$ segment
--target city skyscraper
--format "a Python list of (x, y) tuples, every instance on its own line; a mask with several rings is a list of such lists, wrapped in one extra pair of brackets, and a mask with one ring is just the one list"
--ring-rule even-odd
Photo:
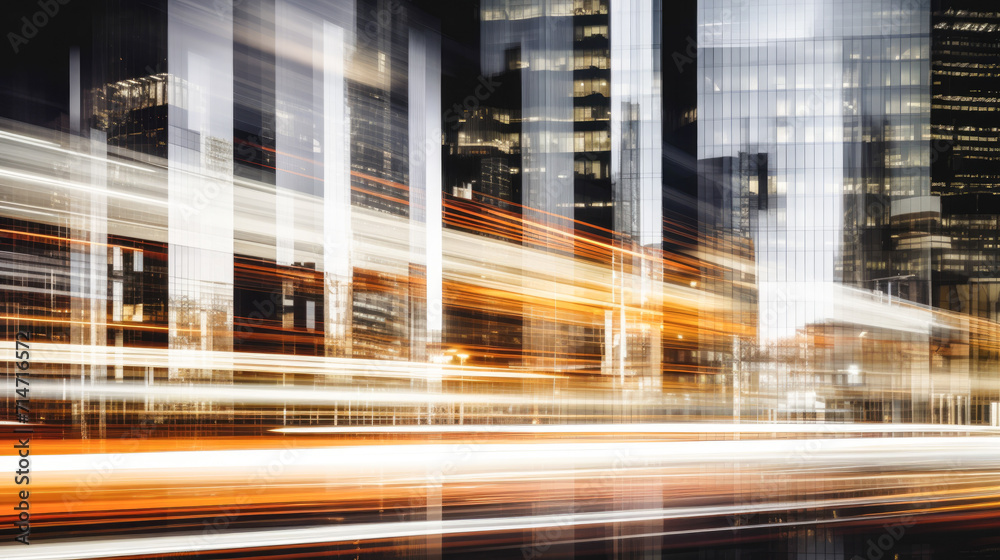
[[(472, 106), (449, 108), (448, 121), (455, 121), (446, 159), (453, 174), (445, 180), (459, 195), (518, 212), (526, 222), (542, 226), (541, 233), (515, 232), (514, 237), (550, 251), (568, 249), (585, 258), (594, 253), (595, 244), (613, 242), (618, 246), (660, 253), (662, 241), (661, 93), (659, 64), (660, 9), (659, 2), (627, 2), (611, 7), (608, 1), (549, 2), (527, 5), (500, 0), (481, 3), (480, 83), (473, 83)], [(630, 355), (646, 357), (635, 362), (649, 379), (659, 379), (661, 349), (646, 339), (636, 343), (636, 330), (620, 325), (622, 317), (570, 318), (554, 308), (554, 315), (537, 308), (526, 310), (521, 335), (527, 353), (549, 368), (563, 368), (557, 354), (576, 356), (574, 368), (608, 372), (629, 366), (610, 350), (607, 337), (637, 344)], [(634, 275), (646, 282), (635, 287), (640, 291), (663, 273), (650, 267), (648, 257), (625, 263), (620, 257), (613, 265), (623, 268), (619, 279)], [(483, 328), (492, 329), (498, 318), (482, 319)], [(617, 288), (622, 294), (634, 292), (623, 284)]]
[[(852, 327), (854, 305), (871, 307), (871, 317), (890, 317), (892, 310), (869, 303), (872, 291), (925, 304), (930, 302), (932, 222), (940, 216), (940, 203), (930, 190), (930, 83), (930, 16), (928, 7), (892, 0), (874, 3), (814, 1), (786, 5), (775, 2), (701, 2), (698, 19), (698, 152), (702, 167), (702, 206), (712, 209), (701, 225), (719, 222), (736, 237), (752, 241), (759, 306), (757, 315), (762, 346), (801, 336), (817, 325), (837, 326), (857, 336), (873, 336), (879, 323), (892, 330), (891, 321), (870, 319), (869, 327)], [(733, 386), (751, 384), (753, 394), (792, 391), (787, 402), (769, 404), (749, 414), (832, 414), (860, 403), (846, 395), (849, 381), (818, 388), (814, 378), (770, 361), (761, 371), (744, 362), (750, 378), (739, 384), (746, 372), (734, 372)], [(826, 359), (821, 367), (833, 379), (846, 379), (860, 358), (847, 351), (842, 362)], [(891, 383), (913, 379), (911, 370), (902, 368)], [(734, 215), (710, 218), (721, 209)], [(818, 393), (828, 393), (829, 401), (815, 400)]]
[(981, 558), (996, 547), (1000, 410), (1000, 283), (997, 266), (997, 39), (1000, 12), (983, 0), (692, 0), (668, 5), (659, 0), (14, 0), (0, 20), (7, 42), (0, 54), (0, 314), (9, 347), (6, 431), (15, 452), (0, 461), (31, 483), (0, 478), (0, 494), (17, 499), (1, 518), (37, 540), (30, 549), (0, 542), (0, 557), (75, 559), (143, 557), (562, 558)]
[(1000, 247), (997, 242), (998, 218), (1000, 214), (1000, 155), (995, 145), (1000, 133), (1000, 108), (998, 80), (1000, 48), (1000, 14), (991, 2), (955, 1), (934, 1), (932, 8), (931, 122), (932, 132), (931, 153), (932, 191), (941, 198), (941, 240), (934, 250), (934, 305), (995, 320), (1000, 309)]

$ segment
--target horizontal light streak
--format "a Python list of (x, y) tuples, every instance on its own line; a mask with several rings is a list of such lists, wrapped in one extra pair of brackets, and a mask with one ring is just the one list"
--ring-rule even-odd
[[(109, 539), (90, 539), (86, 541), (56, 542), (35, 541), (26, 550), (18, 550), (17, 557), (26, 560), (77, 560), (138, 555), (171, 554), (325, 543), (390, 539), (436, 535), (452, 535), (517, 531), (558, 527), (565, 530), (577, 526), (616, 523), (633, 523), (714, 516), (744, 515), (766, 511), (813, 507), (834, 507), (843, 500), (817, 500), (731, 507), (719, 506), (702, 506), (686, 508), (647, 509), (601, 512), (586, 512), (491, 518), (348, 524), (289, 529), (258, 530), (175, 536)], [(827, 521), (837, 523), (872, 518), (867, 515)], [(887, 519), (888, 515), (879, 515), (874, 519)], [(733, 526), (718, 530), (735, 530)], [(11, 547), (0, 545), (0, 551)]]
[(1000, 435), (1000, 429), (987, 426), (974, 426), (931, 424), (874, 424), (846, 423), (842, 424), (794, 423), (714, 423), (689, 422), (685, 423), (575, 424), (523, 425), (426, 425), (404, 426), (311, 426), (278, 428), (270, 431), (293, 434), (325, 434), (400, 433), (511, 433), (534, 434), (669, 434), (673, 433), (696, 434), (730, 434), (737, 433), (770, 434), (845, 434), (868, 433), (893, 434), (949, 433), (970, 433)]
[(10, 140), (21, 143), (43, 148), (63, 154), (78, 157), (82, 157), (91, 160), (145, 172), (154, 172), (158, 170), (139, 166), (107, 158), (96, 156), (78, 151), (75, 151), (62, 148), (57, 144), (3, 131), (0, 131), (0, 140)]
[[(431, 364), (420, 362), (403, 362), (371, 359), (343, 358), (257, 353), (110, 346), (37, 343), (33, 348), (40, 363), (80, 365), (103, 363), (134, 367), (146, 367), (192, 369), (218, 369), (268, 373), (309, 374), (320, 376), (347, 376), (438, 380), (450, 377), (473, 378), (530, 379), (552, 379), (554, 376), (515, 370)], [(8, 319), (24, 321), (24, 317), (11, 317)]]
[[(814, 440), (805, 448), (801, 440), (656, 442), (631, 443), (616, 441), (569, 443), (375, 445), (286, 449), (64, 455), (33, 455), (32, 468), (42, 485), (58, 472), (78, 472), (81, 465), (117, 465), (93, 491), (117, 492), (119, 485), (147, 484), (173, 496), (195, 478), (202, 494), (222, 484), (239, 485), (242, 479), (277, 461), (283, 467), (267, 482), (274, 494), (254, 496), (277, 503), (302, 484), (311, 484), (322, 501), (321, 487), (349, 489), (372, 483), (386, 489), (420, 488), (420, 497), (433, 486), (447, 487), (458, 504), (492, 487), (483, 499), (505, 496), (520, 483), (526, 493), (539, 484), (551, 486), (551, 492), (533, 496), (540, 506), (565, 513), (428, 521), (340, 524), (295, 529), (245, 530), (134, 538), (97, 538), (82, 542), (35, 540), (30, 548), (18, 548), (18, 557), (34, 559), (102, 558), (141, 554), (165, 554), (301, 544), (495, 532), (616, 523), (657, 522), (670, 519), (711, 518), (767, 512), (840, 510), (835, 519), (816, 518), (813, 523), (856, 521), (870, 523), (905, 514), (947, 513), (991, 506), (1000, 491), (994, 467), (1000, 459), (1000, 447), (983, 442), (982, 438), (864, 438)], [(581, 511), (581, 504), (606, 508), (609, 503), (584, 499), (579, 506), (568, 502), (554, 484), (584, 484), (588, 479), (602, 482), (609, 491), (641, 483), (643, 497), (653, 483), (664, 492), (677, 483), (691, 489), (688, 505)], [(752, 487), (731, 495), (716, 485), (742, 471), (748, 477), (778, 477), (782, 490), (767, 498), (745, 495)], [(796, 499), (786, 496), (804, 481), (800, 477), (816, 480), (834, 476), (849, 487), (837, 487), (836, 497)], [(963, 472), (980, 471), (976, 478), (952, 475), (941, 482), (946, 488), (920, 491), (918, 479), (900, 487), (900, 479), (954, 471), (957, 460)], [(851, 513), (849, 509), (877, 506), (890, 509), (877, 515)], [(132, 499), (117, 498), (116, 508), (127, 512)], [(0, 468), (10, 468), (15, 457), (3, 457)], [(872, 478), (885, 478), (880, 487), (871, 485)], [(711, 502), (690, 502), (699, 495)], [(13, 550), (11, 545), (2, 545), (0, 551)], [(874, 469), (886, 475), (870, 475)]]
[(81, 384), (77, 379), (64, 381), (35, 378), (32, 382), (32, 396), (37, 399), (64, 400), (77, 400), (84, 397), (116, 399), (121, 401), (142, 402), (148, 397), (158, 403), (211, 403), (215, 406), (250, 404), (279, 406), (300, 404), (305, 405), (385, 407), (471, 404), (516, 406), (521, 407), (539, 405), (588, 406), (618, 404), (628, 404), (654, 406), (662, 403), (660, 399), (653, 400), (654, 393), (604, 399), (581, 396), (574, 397), (570, 390), (557, 395), (539, 394), (520, 394), (458, 393), (365, 389), (356, 390), (318, 385), (306, 387), (290, 385), (260, 384), (227, 385), (221, 384), (188, 384), (166, 383), (153, 385), (109, 382)]
[(104, 195), (110, 197), (134, 201), (155, 206), (168, 206), (168, 201), (160, 200), (133, 194), (111, 190), (107, 188), (79, 183), (64, 179), (54, 179), (43, 176), (9, 170), (0, 168), (0, 177), (6, 177), (20, 181), (62, 189), (66, 189)]
[[(524, 475), (575, 476), (611, 471), (623, 477), (649, 469), (694, 469), (711, 474), (718, 467), (732, 468), (737, 463), (748, 468), (777, 469), (784, 473), (807, 472), (818, 475), (825, 470), (845, 474), (853, 470), (904, 471), (916, 473), (953, 469), (960, 461), (963, 469), (984, 469), (1000, 477), (994, 468), (1000, 459), (1000, 445), (980, 437), (902, 437), (852, 437), (825, 439), (767, 439), (676, 441), (625, 441), (609, 439), (583, 441), (499, 443), (476, 439), (446, 443), (397, 443), (362, 445), (333, 445), (305, 440), (287, 441), (287, 448), (141, 452), (135, 453), (92, 453), (47, 455), (40, 448), (32, 452), (32, 472), (87, 472), (87, 465), (116, 464), (114, 478), (130, 471), (171, 471), (182, 478), (186, 470), (193, 476), (235, 481), (240, 471), (250, 472), (277, 461), (284, 466), (284, 473), (273, 484), (294, 484), (296, 475), (308, 476), (314, 468), (341, 475), (338, 484), (351, 484), (376, 477), (388, 484), (394, 480), (409, 481), (487, 480), (498, 476), (505, 478)], [(16, 470), (18, 456), (0, 457), (0, 468)], [(213, 440), (206, 440), (203, 445), (211, 446)]]

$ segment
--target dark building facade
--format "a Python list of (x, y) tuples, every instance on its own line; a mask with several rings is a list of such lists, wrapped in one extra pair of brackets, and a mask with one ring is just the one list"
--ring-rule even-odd
[(936, 0), (932, 6), (931, 124), (932, 130), (931, 158), (932, 191), (941, 198), (940, 239), (934, 252), (934, 304), (940, 307), (995, 320), (1000, 314), (1000, 233), (1000, 148), (997, 143), (1000, 138), (1000, 12), (993, 2), (961, 0)]

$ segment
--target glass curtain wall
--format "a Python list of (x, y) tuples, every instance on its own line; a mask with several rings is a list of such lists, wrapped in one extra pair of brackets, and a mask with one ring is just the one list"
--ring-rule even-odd
[[(759, 335), (764, 345), (797, 340), (820, 325), (859, 324), (859, 311), (879, 318), (873, 322), (892, 323), (891, 301), (930, 302), (930, 223), (940, 215), (939, 201), (931, 196), (929, 173), (929, 14), (927, 5), (899, 0), (857, 1), (810, 0), (791, 2), (773, 1), (703, 0), (698, 7), (698, 158), (704, 161), (732, 160), (726, 167), (742, 175), (728, 182), (745, 192), (727, 195), (737, 200), (754, 200), (750, 229), (759, 295)], [(848, 354), (807, 374), (779, 359), (770, 359), (753, 378), (761, 393), (777, 395), (755, 414), (822, 417), (831, 410), (816, 392), (818, 372), (833, 380), (848, 374), (856, 357)], [(886, 387), (910, 390), (909, 383), (926, 382), (926, 351), (912, 368), (894, 369)]]

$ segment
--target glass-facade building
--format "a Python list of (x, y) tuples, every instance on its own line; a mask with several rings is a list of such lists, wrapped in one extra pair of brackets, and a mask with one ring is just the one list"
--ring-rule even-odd
[[(702, 233), (748, 240), (756, 274), (757, 316), (759, 348), (747, 354), (734, 339), (732, 379), (734, 410), (742, 404), (740, 416), (753, 419), (800, 418), (945, 422), (988, 415), (990, 375), (969, 370), (965, 345), (942, 357), (938, 337), (958, 327), (962, 320), (934, 312), (933, 257), (946, 243), (940, 232), (942, 210), (941, 193), (931, 188), (931, 6), (910, 2), (703, 2), (698, 7), (698, 147)], [(753, 291), (732, 300), (753, 303)], [(972, 351), (972, 360), (986, 356)]]
[(702, 2), (699, 7), (699, 158), (755, 159), (747, 189), (756, 200), (754, 232), (762, 305), (766, 307), (782, 293), (796, 308), (762, 324), (763, 337), (784, 335), (829, 313), (818, 298), (809, 296), (831, 282), (873, 289), (881, 276), (914, 275), (893, 286), (908, 300), (928, 302), (929, 258), (909, 252), (921, 243), (909, 239), (909, 215), (926, 207), (931, 212), (929, 170), (929, 16), (927, 8), (912, 9), (903, 2), (856, 3), (819, 1), (799, 3)]
[[(955, 5), (700, 2), (690, 12), (695, 37), (672, 54), (661, 49), (664, 9), (658, 2), (552, 1), (529, 3), (489, 0), (451, 24), (439, 8), (399, 3), (241, 1), (230, 10), (183, 1), (107, 2), (86, 12), (96, 31), (88, 47), (67, 52), (72, 66), (66, 146), (125, 163), (57, 169), (25, 157), (15, 163), (99, 186), (75, 192), (64, 217), (10, 211), (11, 231), (56, 227), (87, 241), (65, 248), (70, 340), (124, 349), (134, 344), (166, 351), (266, 354), (417, 364), (453, 363), (563, 375), (560, 391), (592, 377), (613, 395), (635, 389), (653, 406), (737, 419), (816, 418), (989, 422), (993, 396), (974, 396), (988, 377), (992, 330), (962, 325), (960, 315), (992, 320), (997, 300), (988, 262), (994, 248), (989, 212), (971, 212), (968, 201), (991, 201), (988, 133), (992, 104), (960, 105), (992, 75), (986, 62), (953, 76), (964, 60), (987, 52), (992, 13)], [(80, 366), (98, 379), (233, 383), (259, 373), (197, 360), (158, 365)], [(662, 139), (692, 126), (696, 209), (681, 222)], [(942, 357), (934, 342), (944, 337), (971, 349)], [(663, 90), (691, 87), (694, 106), (672, 106), (685, 96)], [(75, 298), (84, 293), (108, 298), (108, 308)], [(662, 84), (663, 63), (678, 65), (671, 83)], [(262, 377), (294, 385), (296, 378), (273, 372)], [(39, 193), (14, 189), (37, 207)], [(804, 353), (788, 354), (788, 344), (804, 344)], [(954, 144), (955, 149), (937, 150), (933, 140)], [(888, 346), (904, 357), (884, 361)]]
[[(726, 418), (990, 422), (993, 396), (978, 394), (994, 357), (990, 328), (962, 325), (962, 315), (991, 320), (997, 296), (987, 265), (971, 265), (991, 256), (990, 214), (958, 209), (958, 201), (989, 200), (990, 184), (984, 161), (991, 104), (965, 111), (948, 89), (978, 90), (991, 74), (987, 66), (968, 76), (949, 74), (985, 47), (992, 12), (891, 1), (873, 4), (700, 2), (690, 12), (691, 41), (673, 41), (678, 53), (661, 49), (663, 23), (671, 18), (658, 2), (552, 1), (528, 3), (489, 0), (450, 24), (440, 8), (399, 3), (240, 2), (230, 10), (182, 1), (107, 2), (86, 12), (96, 31), (88, 47), (70, 51), (74, 97), (65, 127), (75, 149), (129, 163), (57, 171), (100, 186), (93, 192), (78, 190), (65, 218), (11, 212), (22, 229), (60, 227), (89, 243), (66, 246), (67, 294), (107, 294), (108, 308), (71, 298), (67, 339), (119, 349), (137, 345), (168, 351), (267, 354), (411, 364), (460, 364), (563, 375), (551, 390), (565, 391), (589, 378), (610, 390), (598, 400), (637, 390), (646, 406)], [(263, 378), (292, 385), (303, 379), (194, 360), (158, 365), (79, 366), (99, 379), (224, 383)], [(694, 198), (684, 219), (662, 138), (683, 146), (683, 129), (692, 129)], [(983, 131), (950, 136), (956, 149), (937, 152), (932, 141), (960, 120)], [(940, 338), (958, 341), (946, 358), (936, 348)], [(670, 83), (662, 84), (663, 64), (677, 66)], [(415, 406), (410, 420), (432, 414)]]
[(1000, 102), (997, 97), (1000, 47), (1000, 13), (992, 3), (971, 1), (942, 1), (932, 3), (932, 61), (931, 142), (932, 191), (941, 197), (941, 242), (934, 252), (934, 304), (939, 307), (995, 320), (1000, 309), (1000, 248), (997, 237), (1000, 207), (1000, 152), (996, 145), (1000, 128)]
[[(995, 496), (994, 452), (964, 436), (990, 436), (1000, 421), (996, 179), (997, 10), (971, 0), (699, 0), (677, 7), (658, 0), (217, 0), (104, 0), (67, 4), (25, 45), (14, 78), (1, 81), (0, 154), (0, 309), (8, 338), (28, 328), (39, 365), (30, 384), (39, 437), (58, 456), (116, 454), (139, 425), (143, 441), (123, 455), (146, 463), (134, 477), (131, 462), (84, 488), (72, 470), (41, 478), (49, 531), (95, 531), (80, 553), (125, 534), (141, 539), (168, 526), (148, 555), (200, 554), (188, 537), (211, 522), (209, 556), (272, 555), (441, 558), (447, 550), (490, 558), (776, 558), (823, 560), (866, 554), (883, 521), (917, 512), (950, 528), (957, 510)], [(69, 68), (52, 65), (53, 86), (32, 99), (18, 84), (37, 70), (30, 49), (45, 43)], [(248, 483), (238, 476), (285, 443), (308, 458)], [(927, 558), (939, 544), (912, 531), (895, 550), (900, 557)], [(204, 466), (196, 484), (171, 472), (179, 449)], [(71, 517), (54, 498), (76, 491), (88, 517)], [(289, 528), (290, 551), (254, 532)], [(929, 471), (905, 462), (919, 453)]]

